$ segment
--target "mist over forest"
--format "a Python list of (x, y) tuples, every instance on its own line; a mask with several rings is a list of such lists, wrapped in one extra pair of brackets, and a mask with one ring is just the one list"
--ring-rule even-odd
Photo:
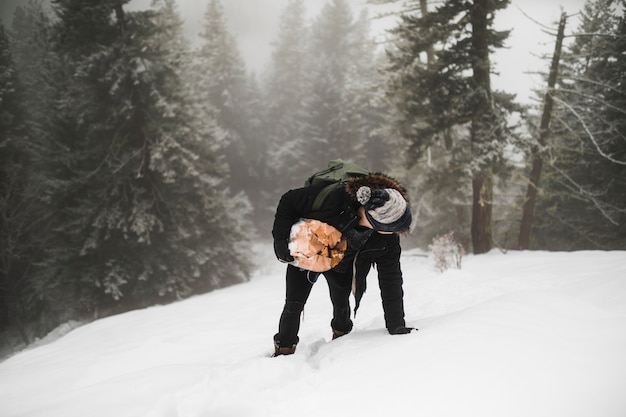
[(543, 80), (530, 103), (494, 86), (494, 54), (506, 47), (509, 32), (496, 23), (510, 5), (509, 0), (374, 1), (399, 11), (382, 47), (375, 17), (354, 8), (348, 0), (327, 0), (313, 14), (302, 0), (288, 0), (275, 18), (276, 28), (264, 71), (251, 71), (230, 28), (222, 1), (205, 0), (197, 7), (198, 39), (189, 40), (179, 6), (172, 0), (157, 0), (144, 7), (124, 0), (52, 0), (51, 4), (35, 0), (21, 3), (0, 27), (0, 330), (12, 344), (28, 344), (62, 322), (91, 320), (129, 310), (177, 300), (248, 280), (255, 267), (249, 255), (252, 243), (270, 240), (274, 211), (281, 195), (336, 158), (347, 159), (367, 169), (391, 174), (407, 188), (415, 221), (403, 245), (427, 250), (434, 238), (449, 234), (468, 252), (478, 255), (494, 250), (626, 250), (626, 180), (625, 1), (589, 0), (574, 14), (563, 13), (553, 27), (544, 28), (552, 42), (543, 61)]

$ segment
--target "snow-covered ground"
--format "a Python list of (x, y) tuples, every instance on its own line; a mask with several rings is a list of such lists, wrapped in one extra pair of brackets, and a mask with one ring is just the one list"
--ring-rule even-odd
[(296, 355), (271, 359), (272, 339), (282, 307), (284, 289), (283, 266), (275, 261), (269, 245), (259, 247), (260, 266), (251, 282), (165, 306), (160, 306), (103, 319), (79, 328), (52, 342), (23, 352), (0, 363), (0, 415), (4, 417), (168, 417), (359, 416), (602, 417), (626, 417), (626, 252), (493, 252), (480, 256), (466, 256), (461, 270), (435, 271), (433, 261), (416, 251), (405, 251), (403, 258), (407, 323), (420, 329), (408, 335), (389, 336), (383, 327), (382, 310), (374, 271), (368, 276), (369, 286), (351, 334), (330, 342), (330, 304), (324, 279), (318, 280), (306, 308)]

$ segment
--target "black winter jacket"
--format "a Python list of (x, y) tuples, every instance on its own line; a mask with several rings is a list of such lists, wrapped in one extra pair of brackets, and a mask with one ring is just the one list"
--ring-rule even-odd
[[(405, 326), (403, 302), (403, 279), (400, 264), (401, 247), (398, 234), (382, 234), (374, 232), (360, 248), (351, 247), (351, 240), (348, 238), (348, 249), (345, 261), (354, 262), (355, 298), (355, 315), (366, 288), (366, 278), (373, 264), (377, 269), (386, 326), (389, 329)], [(312, 211), (313, 200), (326, 184), (322, 184), (291, 190), (282, 196), (276, 211), (272, 233), (274, 240), (288, 241), (292, 224), (303, 218), (320, 220), (335, 227), (345, 235), (357, 229), (359, 218), (356, 212), (360, 206), (351, 190), (356, 187), (337, 188), (327, 197), (319, 211)], [(349, 271), (353, 268), (345, 268)]]

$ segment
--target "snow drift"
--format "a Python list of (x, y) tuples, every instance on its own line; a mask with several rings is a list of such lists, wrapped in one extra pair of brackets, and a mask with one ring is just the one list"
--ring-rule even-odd
[(464, 258), (463, 269), (437, 273), (431, 260), (418, 251), (405, 251), (402, 260), (405, 282), (407, 324), (420, 329), (408, 335), (389, 336), (385, 330), (374, 270), (351, 334), (330, 342), (330, 308), (325, 280), (318, 280), (305, 310), (298, 349), (294, 356), (269, 358), (284, 296), (284, 266), (274, 260), (270, 245), (258, 247), (260, 263), (253, 281), (167, 306), (158, 306), (104, 319), (76, 329), (54, 342), (22, 352), (0, 363), (0, 414), (4, 417), (112, 417), (158, 417), (367, 416), (396, 415), (445, 416), (622, 417), (626, 415), (626, 253), (597, 251), (564, 253), (532, 252), (492, 253)]

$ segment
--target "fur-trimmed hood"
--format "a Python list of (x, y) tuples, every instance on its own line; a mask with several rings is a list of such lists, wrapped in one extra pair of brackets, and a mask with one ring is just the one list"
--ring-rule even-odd
[(397, 180), (385, 174), (377, 172), (361, 177), (351, 178), (346, 184), (346, 190), (347, 192), (353, 200), (357, 201), (357, 192), (360, 187), (365, 186), (369, 187), (372, 189), (384, 189), (388, 188), (397, 190), (408, 203), (409, 201), (407, 191)]

